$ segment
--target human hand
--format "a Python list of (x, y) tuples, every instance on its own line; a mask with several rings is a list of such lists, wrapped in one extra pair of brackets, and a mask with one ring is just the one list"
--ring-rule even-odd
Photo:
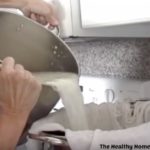
[(2, 62), (0, 69), (0, 108), (1, 114), (7, 115), (14, 115), (12, 114), (19, 115), (24, 114), (28, 116), (35, 105), (37, 101), (40, 94), (41, 88), (41, 84), (36, 80), (35, 79), (30, 72), (25, 70), (22, 65), (18, 64), (15, 64), (15, 62), (13, 58), (11, 57), (6, 57)]
[(39, 22), (39, 23), (44, 25), (49, 24), (49, 26), (57, 26), (58, 24), (58, 20), (56, 16), (57, 16), (56, 13), (54, 6), (55, 5), (49, 4), (46, 2), (42, 0), (26, 0), (26, 2), (22, 5), (20, 9), (24, 14), (26, 16), (34, 20), (35, 21)]

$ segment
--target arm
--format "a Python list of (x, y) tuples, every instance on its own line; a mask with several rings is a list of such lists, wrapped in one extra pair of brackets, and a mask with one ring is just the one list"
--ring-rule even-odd
[(14, 150), (18, 141), (26, 123), (28, 116), (29, 115), (19, 115), (21, 114), (17, 115), (7, 114), (6, 115), (2, 114), (0, 116), (0, 149), (5, 150)]
[(0, 7), (11, 8), (16, 8), (22, 11), (24, 15), (44, 25), (49, 24), (51, 27), (51, 25), (54, 26), (58, 25), (58, 21), (55, 8), (54, 5), (46, 3), (45, 1), (41, 0), (0, 0)]
[(31, 73), (25, 70), (22, 65), (16, 64), (15, 63), (14, 59), (10, 57), (8, 57), (4, 59), (2, 64), (0, 68), (0, 150), (14, 150), (17, 143), (24, 128), (29, 115), (31, 111), (35, 105), (39, 97), (41, 89), (41, 84), (37, 81), (34, 78)]
[(25, 4), (26, 6), (27, 0), (0, 0), (0, 7), (9, 8), (15, 8), (19, 9), (23, 7)]

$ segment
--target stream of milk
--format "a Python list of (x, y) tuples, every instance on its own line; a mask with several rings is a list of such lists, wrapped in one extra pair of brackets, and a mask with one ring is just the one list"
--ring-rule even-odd
[(43, 84), (50, 86), (56, 91), (58, 92), (62, 100), (62, 102), (66, 110), (70, 125), (72, 130), (84, 130), (88, 129), (87, 117), (85, 113), (84, 106), (83, 98), (78, 82), (78, 75), (74, 74), (74, 73), (56, 72), (39, 72), (37, 73), (33, 73), (34, 76)]

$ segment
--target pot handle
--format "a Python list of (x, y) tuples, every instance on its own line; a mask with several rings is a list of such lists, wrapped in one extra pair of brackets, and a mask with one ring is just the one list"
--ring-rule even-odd
[(28, 137), (31, 139), (32, 139), (44, 142), (54, 145), (59, 146), (63, 146), (68, 147), (69, 145), (67, 141), (67, 140), (55, 137), (51, 136), (44, 135), (40, 135), (31, 133), (28, 133)]
[(59, 37), (60, 35), (60, 27), (58, 26), (49, 26), (51, 27), (47, 26), (45, 27)]

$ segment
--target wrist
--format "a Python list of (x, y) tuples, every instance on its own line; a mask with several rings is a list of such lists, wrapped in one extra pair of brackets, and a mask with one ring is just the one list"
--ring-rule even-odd
[(30, 113), (31, 112), (27, 111), (17, 110), (17, 112), (14, 108), (11, 112), (10, 108), (9, 110), (5, 108), (1, 108), (0, 113), (0, 118), (11, 118), (15, 120), (21, 120), (19, 119), (23, 120), (21, 119), (27, 120)]
[(0, 139), (0, 149), (10, 150), (15, 149), (16, 145), (17, 144), (20, 137), (26, 124), (27, 118), (28, 118), (26, 114), (17, 114), (19, 115), (7, 113), (3, 114), (5, 113), (0, 113), (0, 133), (1, 137), (4, 137)]
[(4, 124), (9, 123), (13, 126), (13, 124), (18, 125), (16, 126), (21, 127), (25, 126), (26, 122), (28, 118), (28, 115), (26, 114), (21, 114), (23, 113), (19, 114), (13, 114), (7, 113), (4, 113), (0, 114), (0, 121), (3, 125), (4, 122)]

